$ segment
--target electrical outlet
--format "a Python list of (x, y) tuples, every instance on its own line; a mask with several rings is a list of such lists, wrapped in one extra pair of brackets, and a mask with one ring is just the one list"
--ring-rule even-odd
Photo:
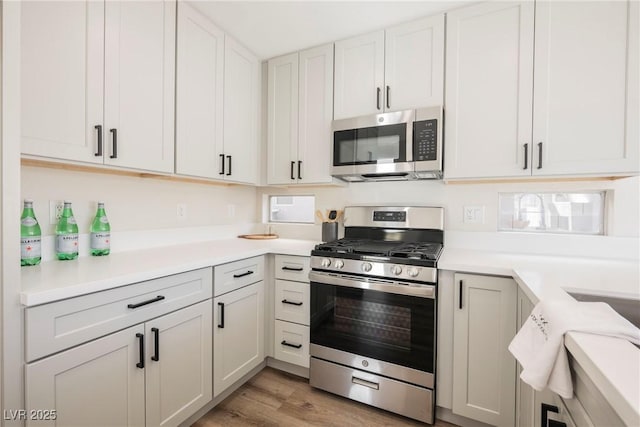
[(177, 203), (177, 219), (182, 221), (187, 219), (187, 205), (183, 203), (179, 203), (178, 205)]
[(484, 224), (484, 206), (464, 206), (463, 219), (463, 223), (474, 224)]
[(56, 225), (61, 217), (64, 207), (64, 201), (58, 200), (51, 200), (49, 203), (50, 210), (49, 212), (50, 216), (49, 217), (49, 221), (50, 225)]

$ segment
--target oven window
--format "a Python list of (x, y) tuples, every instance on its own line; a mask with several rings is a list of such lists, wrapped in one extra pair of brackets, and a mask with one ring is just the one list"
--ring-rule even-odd
[(406, 158), (406, 123), (400, 124), (341, 131), (334, 132), (334, 166), (405, 162)]
[(435, 299), (400, 295), (368, 290), (315, 283), (311, 283), (311, 342), (320, 345), (432, 373), (434, 372), (435, 307)]

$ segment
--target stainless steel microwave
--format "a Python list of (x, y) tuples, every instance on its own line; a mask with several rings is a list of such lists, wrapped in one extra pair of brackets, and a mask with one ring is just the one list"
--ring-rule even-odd
[(411, 110), (407, 110), (333, 121), (332, 168), (332, 175), (349, 182), (425, 179), (442, 179), (443, 155), (443, 110), (441, 106)]

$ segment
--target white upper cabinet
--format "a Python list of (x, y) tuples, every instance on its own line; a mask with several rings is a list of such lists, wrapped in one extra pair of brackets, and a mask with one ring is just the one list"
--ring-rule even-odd
[(538, 176), (624, 175), (639, 173), (639, 66), (639, 4), (633, 1), (609, 2), (557, 2), (540, 1), (534, 2), (505, 3), (491, 2), (474, 5), (447, 13), (447, 30), (445, 179)]
[(534, 111), (533, 115), (534, 175), (631, 173), (640, 171), (639, 155), (640, 137), (638, 126), (640, 112), (638, 108), (639, 78), (638, 58), (640, 36), (638, 32), (639, 2), (630, 0), (614, 2), (536, 2)]
[(394, 111), (443, 104), (444, 86), (444, 52), (445, 18), (443, 14), (389, 28), (385, 32), (385, 67), (384, 74), (385, 86), (384, 97), (386, 110)]
[(225, 154), (225, 179), (230, 181), (246, 183), (256, 183), (258, 178), (258, 112), (260, 83), (259, 60), (249, 51), (233, 39), (227, 35), (225, 39), (224, 66), (224, 134), (223, 150), (220, 154)]
[(98, 154), (98, 138), (102, 138), (103, 113), (104, 53), (104, 3), (91, 1), (71, 2), (21, 2), (21, 136), (22, 152), (27, 154), (95, 163), (103, 163), (102, 153)]
[(22, 7), (22, 153), (31, 155), (163, 172), (173, 172), (174, 160), (175, 0), (143, 2), (23, 2)]
[(175, 40), (176, 4), (174, 0), (139, 2), (105, 2), (105, 130), (108, 148), (105, 163), (111, 165), (165, 172), (174, 172)]
[(218, 178), (222, 168), (219, 155), (222, 154), (223, 132), (223, 111), (224, 33), (200, 13), (184, 2), (179, 2), (178, 7), (177, 36), (176, 140), (176, 173), (211, 178)]
[(384, 61), (384, 30), (341, 41), (335, 42), (335, 80), (334, 119), (340, 119), (378, 113), (383, 111)]
[(336, 42), (335, 47), (335, 84), (334, 119), (340, 119), (384, 112), (438, 105), (443, 103), (444, 46), (445, 18), (443, 14), (400, 25), (384, 30)]
[(322, 46), (272, 59), (268, 63), (268, 117), (267, 184), (292, 184), (325, 183), (333, 181), (330, 174), (332, 134), (331, 130), (333, 101), (333, 44)]
[(456, 10), (447, 14), (446, 118), (445, 123), (445, 178), (454, 178), (531, 175), (531, 123), (533, 88), (534, 3), (526, 1), (517, 3), (487, 2)]

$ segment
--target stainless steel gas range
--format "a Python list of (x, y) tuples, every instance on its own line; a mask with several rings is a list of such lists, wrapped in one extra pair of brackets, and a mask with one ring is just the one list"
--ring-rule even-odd
[(435, 390), (437, 262), (443, 243), (443, 209), (434, 207), (346, 207), (345, 212), (345, 237), (337, 241), (317, 245), (311, 255), (311, 307), (310, 384), (315, 387), (428, 423), (434, 423)]

